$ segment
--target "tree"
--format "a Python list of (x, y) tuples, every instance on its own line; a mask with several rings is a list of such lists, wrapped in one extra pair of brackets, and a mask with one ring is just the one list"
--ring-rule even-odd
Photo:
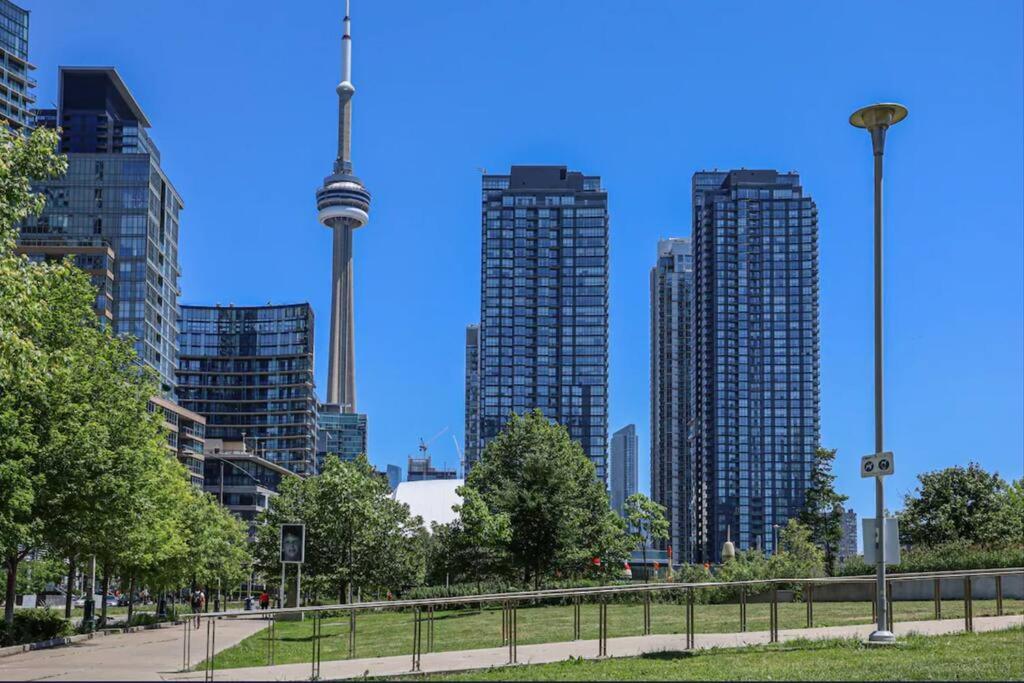
[(621, 565), (628, 555), (630, 541), (625, 535), (623, 521), (610, 509), (603, 483), (597, 479), (594, 467), (578, 443), (572, 441), (564, 427), (551, 423), (538, 410), (522, 416), (512, 415), (504, 430), (487, 447), (481, 459), (470, 472), (465, 486), (478, 492), (491, 514), (507, 516), (510, 531), (506, 547), (510, 568), (517, 572), (525, 583), (539, 585), (543, 578), (556, 572), (576, 575), (593, 570), (592, 558), (600, 558), (600, 572), (606, 573)]
[(505, 549), (511, 539), (511, 529), (508, 515), (503, 513), (492, 513), (479, 493), (468, 485), (457, 488), (457, 492), (462, 498), (462, 503), (454, 507), (459, 516), (457, 520), (450, 525), (450, 549), (453, 555), (452, 562), (465, 576), (476, 583), (479, 591), (480, 583), (484, 577), (500, 572), (505, 556)]
[(1014, 501), (1020, 497), (1020, 485), (1009, 486), (997, 473), (989, 473), (973, 461), (967, 467), (957, 466), (918, 475), (919, 486), (904, 498), (904, 510), (899, 514), (901, 533), (904, 541), (911, 545), (932, 546), (959, 540), (985, 547), (1019, 545), (1023, 542), (1020, 507)]
[(635, 546), (641, 546), (646, 582), (649, 576), (646, 551), (648, 543), (652, 540), (666, 540), (669, 536), (669, 524), (664, 515), (665, 507), (655, 502), (643, 494), (637, 493), (628, 497), (624, 504), (625, 516), (630, 536), (633, 540)]
[(833, 465), (837, 450), (818, 447), (814, 459), (809, 486), (806, 491), (804, 506), (797, 518), (809, 531), (812, 541), (824, 551), (825, 568), (829, 576), (834, 575), (837, 550), (842, 537), (842, 527), (843, 505), (848, 497), (836, 492)]
[(303, 479), (291, 478), (283, 482), (267, 510), (260, 517), (256, 538), (256, 559), (258, 568), (269, 578), (279, 573), (279, 528), (283, 523), (303, 523), (306, 527), (306, 552), (303, 574), (310, 579), (310, 583), (334, 594), (340, 602), (351, 601), (353, 589), (399, 589), (421, 582), (424, 574), (425, 539), (422, 533), (422, 519), (410, 516), (408, 506), (391, 499), (385, 480), (377, 475), (364, 456), (359, 456), (354, 462), (342, 462), (336, 457), (327, 457), (320, 476)]

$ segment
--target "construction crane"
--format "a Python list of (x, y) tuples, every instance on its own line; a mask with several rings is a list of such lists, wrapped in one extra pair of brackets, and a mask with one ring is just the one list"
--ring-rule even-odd
[(445, 434), (450, 428), (447, 426), (440, 431), (428, 440), (424, 441), (425, 440), (421, 437), (419, 441), (419, 449), (421, 453), (421, 457), (426, 457), (428, 446), (441, 436)]
[(460, 468), (461, 466), (463, 477), (465, 472), (465, 463), (463, 454), (462, 450), (459, 445), (457, 438), (454, 433), (451, 435), (459, 458)]

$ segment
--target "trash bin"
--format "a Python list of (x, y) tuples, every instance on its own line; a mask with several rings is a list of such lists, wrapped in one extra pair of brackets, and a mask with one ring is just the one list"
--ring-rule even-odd
[(252, 611), (254, 607), (253, 606), (253, 600), (252, 596), (245, 597), (244, 606), (245, 611)]

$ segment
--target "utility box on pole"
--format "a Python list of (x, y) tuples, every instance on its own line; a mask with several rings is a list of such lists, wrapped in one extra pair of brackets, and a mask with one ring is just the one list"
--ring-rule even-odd
[[(898, 518), (884, 518), (884, 536), (882, 547), (885, 564), (890, 565), (900, 564), (900, 549), (898, 523)], [(875, 553), (876, 533), (876, 518), (862, 518), (862, 528), (864, 543), (864, 559), (867, 564), (876, 564), (878, 559)]]

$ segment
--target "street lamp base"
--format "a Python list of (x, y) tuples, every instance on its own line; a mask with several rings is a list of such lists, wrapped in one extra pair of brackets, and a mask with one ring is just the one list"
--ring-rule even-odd
[(872, 646), (889, 645), (894, 645), (896, 642), (896, 637), (891, 631), (883, 630), (876, 630), (869, 635), (867, 644)]

